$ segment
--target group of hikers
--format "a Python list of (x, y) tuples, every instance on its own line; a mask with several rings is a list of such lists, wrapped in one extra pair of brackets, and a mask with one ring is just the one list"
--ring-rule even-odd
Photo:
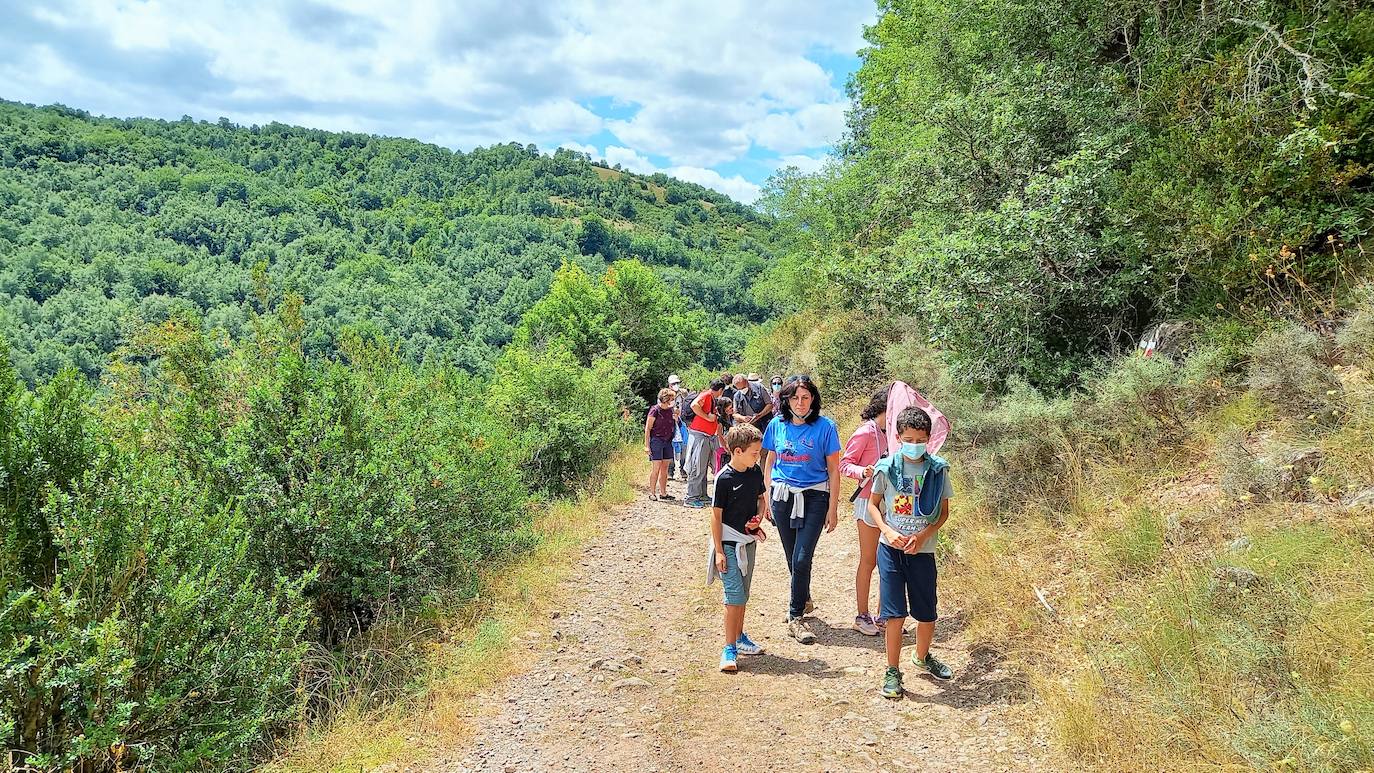
[[(884, 633), (887, 664), (881, 694), (894, 699), (904, 695), (900, 658), (906, 617), (917, 620), (913, 665), (941, 680), (952, 679), (952, 670), (930, 653), (937, 617), (936, 533), (948, 518), (952, 488), (948, 462), (935, 454), (948, 434), (949, 421), (917, 391), (899, 380), (875, 392), (861, 414), (862, 423), (842, 448), (836, 423), (822, 413), (821, 390), (807, 375), (774, 376), (765, 390), (757, 374), (723, 374), (698, 393), (686, 389), (677, 375), (670, 376), (645, 421), (645, 447), (652, 464), (649, 485), (651, 499), (672, 502), (666, 482), (681, 472), (687, 482), (686, 506), (711, 509), (707, 582), (722, 581), (725, 610), (721, 671), (737, 671), (740, 656), (761, 654), (763, 650), (742, 628), (756, 561), (757, 544), (766, 541), (765, 520), (775, 527), (791, 578), (786, 625), (790, 636), (804, 645), (816, 642), (806, 617), (815, 609), (811, 596), (812, 561), (820, 536), (838, 527), (841, 475), (858, 481), (859, 487), (851, 499), (860, 547), (855, 577), (856, 631), (869, 637)], [(880, 575), (878, 617), (872, 615), (869, 591), (874, 570)], [(714, 492), (707, 497), (707, 481), (714, 473)]]

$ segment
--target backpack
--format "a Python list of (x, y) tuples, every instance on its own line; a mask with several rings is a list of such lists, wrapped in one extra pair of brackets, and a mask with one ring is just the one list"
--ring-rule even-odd
[(681, 420), (686, 423), (690, 424), (694, 419), (696, 415), (692, 407), (693, 404), (700, 395), (700, 391), (694, 391), (688, 393), (683, 400), (681, 412)]

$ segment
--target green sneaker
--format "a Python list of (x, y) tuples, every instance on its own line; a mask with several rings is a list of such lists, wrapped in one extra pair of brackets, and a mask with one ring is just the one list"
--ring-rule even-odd
[(912, 661), (914, 665), (924, 669), (936, 678), (942, 680), (950, 680), (953, 676), (952, 670), (946, 665), (931, 654), (927, 654), (924, 660), (918, 660), (913, 652)]
[(888, 667), (886, 670), (882, 688), (882, 693), (884, 697), (892, 699), (898, 699), (902, 698), (904, 694), (902, 673), (898, 667)]

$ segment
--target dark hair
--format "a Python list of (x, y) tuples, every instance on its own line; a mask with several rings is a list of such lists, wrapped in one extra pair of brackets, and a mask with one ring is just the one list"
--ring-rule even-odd
[(711, 382), (709, 387), (709, 391), (719, 391), (724, 389), (726, 385), (724, 381), (720, 379), (716, 379)]
[(811, 415), (805, 421), (809, 424), (814, 423), (820, 416), (822, 404), (820, 391), (808, 375), (797, 375), (789, 378), (779, 392), (779, 403), (784, 421), (791, 422), (794, 417), (789, 401), (799, 388), (805, 387), (811, 394), (813, 398)]
[(896, 430), (899, 434), (907, 429), (912, 429), (925, 432), (929, 434), (932, 426), (930, 417), (924, 410), (918, 407), (912, 406), (903, 410), (899, 415), (896, 422)]
[(890, 389), (890, 385), (879, 390), (872, 395), (870, 402), (861, 412), (860, 417), (865, 421), (874, 419), (886, 410)]
[(784, 381), (783, 377), (779, 374), (774, 374), (770, 379), (770, 386), (772, 382), (776, 382), (780, 384)]

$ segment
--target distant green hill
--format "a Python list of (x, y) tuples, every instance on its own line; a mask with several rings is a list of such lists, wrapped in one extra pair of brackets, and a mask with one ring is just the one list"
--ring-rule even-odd
[(416, 141), (275, 125), (246, 127), (220, 122), (106, 119), (61, 106), (39, 108), (0, 101), (0, 336), (8, 339), (19, 373), (31, 383), (45, 380), (69, 363), (96, 377), (131, 322), (157, 322), (182, 309), (195, 311), (207, 327), (240, 337), (260, 303), (253, 270), (262, 264), (271, 294), (298, 291), (305, 297), (306, 342), (310, 354), (331, 353), (341, 331), (352, 327), (384, 333), (410, 361), (446, 361), (480, 373), (511, 337), (522, 312), (544, 295), (559, 264), (573, 260), (597, 275), (611, 259), (637, 257), (711, 317), (713, 333), (707, 359), (717, 365), (739, 348), (742, 327), (765, 316), (751, 298), (750, 285), (771, 257), (772, 223), (752, 209), (710, 190), (661, 175), (646, 177), (594, 165), (586, 155), (564, 149), (543, 156), (534, 145), (507, 144), (461, 153)]

